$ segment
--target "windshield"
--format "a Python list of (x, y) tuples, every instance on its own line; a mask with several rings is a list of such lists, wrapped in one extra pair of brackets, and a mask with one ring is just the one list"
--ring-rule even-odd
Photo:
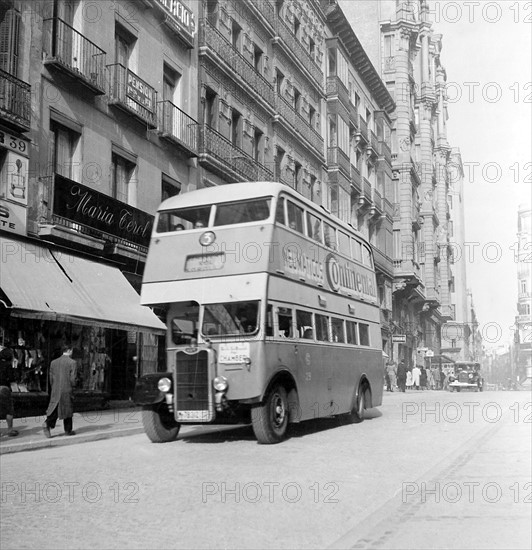
[(202, 328), (202, 335), (207, 336), (238, 335), (251, 334), (257, 333), (258, 327), (258, 315), (260, 302), (258, 301), (235, 302), (216, 304), (209, 304), (204, 306), (204, 312)]

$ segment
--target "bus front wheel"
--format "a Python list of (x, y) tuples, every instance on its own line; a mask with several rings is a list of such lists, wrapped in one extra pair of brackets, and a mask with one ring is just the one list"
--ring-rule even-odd
[(142, 420), (144, 429), (146, 434), (151, 441), (155, 443), (160, 443), (173, 441), (177, 438), (180, 428), (180, 424), (176, 422), (171, 413), (168, 411), (165, 403), (158, 403), (160, 404), (144, 407), (142, 411)]
[(285, 437), (288, 425), (288, 403), (286, 389), (282, 385), (277, 385), (272, 387), (266, 396), (262, 404), (252, 409), (251, 413), (252, 425), (254, 433), (259, 443), (264, 444), (273, 444), (281, 441)]

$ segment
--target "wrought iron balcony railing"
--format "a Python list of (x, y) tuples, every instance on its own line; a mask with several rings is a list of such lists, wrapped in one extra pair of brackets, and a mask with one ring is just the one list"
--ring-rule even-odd
[(199, 148), (200, 155), (207, 157), (212, 156), (224, 168), (232, 171), (240, 176), (243, 181), (271, 181), (274, 173), (259, 162), (254, 159), (240, 148), (232, 144), (229, 140), (207, 125), (200, 125), (200, 143)]
[(107, 66), (110, 72), (109, 93), (110, 100), (109, 103), (137, 116), (140, 120), (146, 123), (148, 127), (157, 128), (156, 103), (157, 91), (126, 67), (121, 64), (113, 64)]
[(275, 107), (277, 114), (283, 117), (289, 128), (291, 128), (299, 137), (304, 139), (322, 155), (323, 155), (324, 144), (323, 137), (311, 126), (309, 121), (304, 118), (279, 94), (275, 92)]
[(238, 77), (270, 105), (274, 106), (274, 90), (272, 86), (261, 73), (257, 71), (253, 65), (239, 52), (232, 45), (206, 18), (201, 23), (200, 28), (199, 43), (200, 47), (207, 47), (215, 54), (220, 61), (227, 64)]
[(320, 88), (323, 87), (323, 74), (322, 70), (311, 56), (310, 52), (306, 50), (298, 39), (287, 25), (281, 18), (277, 18), (275, 28), (278, 37), (283, 41), (288, 52), (290, 52), (303, 66), (319, 86)]
[(158, 126), (161, 137), (177, 144), (191, 156), (197, 156), (198, 146), (198, 122), (169, 101), (165, 100), (158, 103)]
[(66, 22), (57, 17), (44, 20), (44, 25), (49, 26), (51, 42), (45, 64), (54, 66), (72, 75), (77, 78), (97, 95), (105, 94), (105, 52)]
[(348, 177), (350, 174), (350, 160), (348, 155), (339, 147), (328, 147), (327, 152), (327, 166), (329, 170), (341, 169)]
[(15, 126), (20, 130), (27, 131), (30, 129), (31, 95), (31, 86), (25, 82), (0, 69), (0, 115), (2, 119)]
[[(268, 0), (249, 0), (249, 2), (266, 20), (270, 22), (274, 21), (275, 15), (275, 9), (272, 3)], [(240, 2), (242, 0), (236, 0)]]

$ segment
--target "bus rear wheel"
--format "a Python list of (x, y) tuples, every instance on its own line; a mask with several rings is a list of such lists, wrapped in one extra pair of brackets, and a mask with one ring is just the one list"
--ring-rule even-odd
[(272, 444), (277, 443), (283, 440), (286, 434), (288, 425), (288, 403), (286, 389), (280, 385), (274, 385), (266, 396), (262, 404), (252, 409), (251, 413), (252, 425), (254, 433), (259, 443), (264, 444)]
[(369, 392), (371, 392), (367, 383), (360, 386), (357, 395), (355, 402), (350, 412), (341, 416), (340, 420), (340, 424), (343, 425), (362, 422), (365, 417), (365, 412), (367, 405), (370, 401)]
[(160, 443), (173, 441), (177, 438), (180, 428), (180, 424), (176, 422), (171, 413), (168, 411), (165, 403), (158, 404), (144, 407), (142, 411), (142, 420), (144, 429), (146, 434), (151, 441), (155, 443)]

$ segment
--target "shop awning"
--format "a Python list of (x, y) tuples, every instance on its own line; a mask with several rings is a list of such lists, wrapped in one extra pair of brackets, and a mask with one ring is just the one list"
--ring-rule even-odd
[(61, 321), (126, 330), (155, 331), (162, 334), (166, 327), (149, 308), (141, 305), (139, 296), (119, 269), (72, 255), (67, 252), (43, 245), (11, 239), (0, 236), (0, 301), (10, 310), (13, 316)]

